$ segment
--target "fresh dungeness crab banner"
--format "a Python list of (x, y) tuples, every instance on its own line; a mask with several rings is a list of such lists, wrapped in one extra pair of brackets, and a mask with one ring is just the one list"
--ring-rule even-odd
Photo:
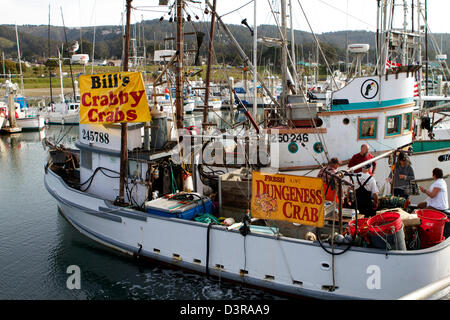
[(252, 176), (252, 189), (251, 212), (251, 217), (273, 220), (283, 220), (311, 226), (324, 227), (324, 196), (323, 183), (321, 178), (308, 177), (278, 174), (263, 174), (259, 172), (253, 171)]
[(137, 122), (147, 122), (151, 120), (149, 107), (143, 81), (142, 74), (138, 72), (120, 72), (116, 73), (87, 75), (80, 76), (80, 92), (81, 96), (80, 113), (80, 124), (99, 124), (114, 123)]

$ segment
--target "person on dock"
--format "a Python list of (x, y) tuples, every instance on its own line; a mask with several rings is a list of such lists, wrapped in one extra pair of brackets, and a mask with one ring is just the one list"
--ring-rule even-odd
[[(370, 150), (369, 146), (367, 144), (363, 144), (362, 146), (361, 144), (361, 150), (358, 154), (353, 155), (348, 164), (349, 169), (350, 168), (364, 162), (373, 158), (375, 157), (369, 152)], [(372, 166), (373, 166), (370, 172), (371, 176), (375, 173), (376, 166), (376, 162), (375, 160), (372, 164)], [(358, 173), (362, 171), (361, 167), (353, 172)]]
[[(401, 153), (398, 158), (399, 162), (395, 167), (394, 170), (393, 192), (394, 196), (404, 197), (403, 198), (407, 199), (410, 197), (405, 192), (406, 187), (409, 186), (411, 179), (412, 181), (415, 177), (413, 168), (412, 168), (409, 160), (405, 154)], [(392, 171), (387, 179), (390, 184), (392, 180)]]
[(366, 217), (370, 217), (376, 215), (376, 209), (378, 206), (378, 193), (379, 191), (374, 177), (370, 174), (371, 164), (366, 164), (362, 169), (361, 173), (357, 174), (356, 177), (355, 187), (356, 189), (356, 204), (358, 211)]
[(447, 188), (447, 184), (443, 178), (443, 173), (442, 169), (438, 168), (434, 168), (432, 172), (433, 180), (435, 181), (431, 185), (428, 190), (421, 186), (419, 186), (421, 192), (425, 193), (429, 197), (423, 202), (419, 203), (417, 207), (420, 209), (432, 209), (440, 211), (445, 210), (449, 208)]
[(328, 175), (324, 172), (328, 172), (334, 174), (338, 171), (337, 170), (341, 164), (338, 158), (334, 157), (335, 158), (331, 158), (327, 166), (323, 167), (319, 172), (317, 176), (318, 177), (322, 178), (324, 186), (324, 189), (326, 193), (325, 195), (325, 199), (330, 201), (334, 201), (337, 189), (336, 188), (337, 184), (332, 182), (333, 177), (329, 175)]

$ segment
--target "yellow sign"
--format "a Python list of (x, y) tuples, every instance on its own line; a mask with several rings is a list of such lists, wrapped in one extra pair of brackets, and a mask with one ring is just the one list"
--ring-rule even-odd
[(323, 227), (324, 223), (324, 197), (323, 182), (321, 178), (308, 177), (278, 174), (264, 174), (253, 171), (252, 176), (252, 189), (251, 212), (251, 217), (273, 220), (284, 220), (301, 224), (314, 226)]
[(117, 73), (86, 75), (79, 76), (81, 97), (80, 112), (80, 123), (83, 124), (95, 123), (100, 124), (130, 122), (147, 122), (151, 120), (149, 107), (143, 81), (142, 74), (138, 72), (119, 72)]

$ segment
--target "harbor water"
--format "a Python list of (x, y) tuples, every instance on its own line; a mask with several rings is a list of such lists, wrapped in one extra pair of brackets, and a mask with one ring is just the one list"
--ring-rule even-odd
[[(56, 202), (45, 189), (43, 177), (47, 154), (42, 145), (42, 140), (45, 136), (57, 139), (67, 146), (72, 146), (78, 138), (78, 126), (48, 126), (42, 131), (0, 136), (0, 275), (0, 299), (52, 299), (131, 299), (184, 300), (287, 299), (266, 292), (223, 281), (219, 279), (212, 279), (155, 264), (137, 261), (131, 257), (121, 255), (87, 238), (72, 227), (58, 212)], [(80, 271), (80, 289), (68, 289), (67, 281), (73, 272), (67, 270), (71, 266), (78, 266)], [(201, 121), (201, 117), (195, 116)]]

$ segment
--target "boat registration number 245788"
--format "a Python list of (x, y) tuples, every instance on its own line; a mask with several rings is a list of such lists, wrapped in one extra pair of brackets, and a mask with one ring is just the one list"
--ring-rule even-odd
[(270, 134), (269, 138), (271, 143), (272, 142), (280, 142), (278, 143), (285, 142), (308, 142), (309, 138), (308, 133), (300, 133), (296, 134), (292, 133), (288, 134), (286, 133), (282, 133), (284, 134)]
[(91, 130), (88, 130), (82, 129), (82, 140), (86, 140), (90, 142), (97, 142), (107, 144), (111, 143), (110, 142), (108, 133), (99, 132)]

